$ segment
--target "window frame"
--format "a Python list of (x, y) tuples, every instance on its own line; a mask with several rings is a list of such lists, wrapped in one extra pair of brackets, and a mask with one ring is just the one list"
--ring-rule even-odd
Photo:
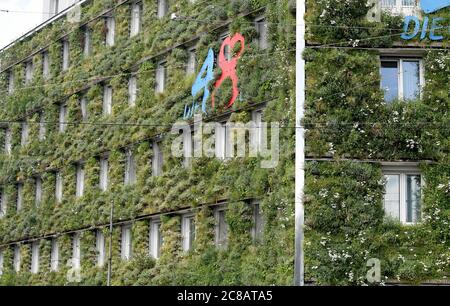
[[(419, 96), (416, 98), (421, 99), (423, 96), (423, 90), (425, 86), (425, 73), (424, 60), (422, 57), (414, 56), (406, 56), (398, 55), (396, 56), (380, 56), (380, 86), (384, 93), (385, 89), (381, 86), (383, 77), (382, 72), (382, 62), (393, 62), (397, 63), (398, 77), (397, 75), (398, 88), (397, 99), (401, 101), (408, 101), (410, 100), (405, 100), (404, 95), (404, 83), (403, 85), (404, 80), (403, 63), (406, 61), (419, 61)], [(387, 103), (392, 103), (392, 101), (384, 101)]]
[(89, 118), (88, 100), (86, 95), (83, 95), (80, 100), (80, 107), (82, 120), (83, 122), (87, 122)]
[(40, 112), (39, 115), (39, 126), (38, 137), (39, 141), (44, 141), (46, 137), (46, 131), (45, 118), (45, 114), (42, 112)]
[(22, 258), (21, 257), (21, 249), (20, 244), (15, 244), (13, 248), (13, 268), (16, 273), (19, 273), (21, 269)]
[(162, 60), (157, 63), (156, 74), (155, 78), (156, 82), (155, 93), (160, 94), (164, 93), (166, 89), (168, 76), (167, 71), (167, 62), (166, 60)]
[(40, 243), (39, 241), (35, 241), (31, 243), (31, 264), (30, 271), (32, 274), (36, 274), (39, 273), (40, 254)]
[(25, 118), (25, 121), (22, 121), (21, 126), (21, 147), (25, 147), (28, 143), (29, 133), (29, 125)]
[(108, 116), (112, 115), (113, 91), (113, 89), (111, 85), (109, 84), (104, 84), (103, 87), (103, 92), (102, 111), (104, 116)]
[(62, 202), (63, 194), (63, 176), (61, 172), (62, 171), (56, 171), (55, 174), (55, 199), (56, 203), (60, 203)]
[(25, 61), (25, 85), (29, 85), (33, 80), (33, 76), (34, 68), (33, 61), (32, 59)]
[(97, 257), (97, 261), (96, 263), (97, 267), (103, 267), (105, 264), (106, 260), (106, 252), (105, 235), (104, 235), (102, 230), (98, 229), (96, 232), (96, 247)]
[(87, 58), (91, 56), (92, 54), (92, 31), (88, 26), (84, 26), (86, 27), (83, 27), (83, 54), (84, 58)]
[(188, 58), (186, 68), (186, 74), (189, 75), (194, 75), (196, 71), (197, 67), (197, 49), (194, 47), (192, 47), (187, 50), (188, 56)]
[(62, 65), (62, 71), (67, 71), (70, 67), (70, 43), (68, 39), (63, 39), (62, 42)]
[[(192, 212), (190, 212), (182, 215), (181, 224), (182, 246), (182, 248), (184, 252), (188, 252), (192, 250), (193, 248), (193, 243), (195, 242), (196, 236), (197, 227), (196, 226), (196, 214)], [(191, 223), (189, 222), (194, 222), (194, 232), (192, 236), (191, 234)], [(192, 238), (193, 235), (193, 240)]]
[(164, 18), (168, 13), (169, 12), (169, 8), (168, 1), (166, 0), (157, 0), (157, 18), (160, 19)]
[(35, 206), (38, 207), (39, 207), (42, 201), (43, 191), (43, 184), (42, 179), (39, 175), (34, 178), (35, 182)]
[(163, 244), (163, 237), (161, 229), (162, 223), (159, 217), (154, 219), (150, 220), (149, 227), (149, 253), (152, 258), (156, 260), (160, 258), (161, 254), (161, 248)]
[(12, 151), (12, 132), (11, 128), (7, 127), (5, 130), (4, 148), (4, 153), (9, 156), (11, 155)]
[(81, 232), (77, 232), (73, 234), (72, 239), (72, 255), (71, 260), (73, 269), (78, 270), (81, 268)]
[(59, 133), (61, 134), (65, 133), (67, 126), (66, 122), (67, 116), (67, 104), (65, 103), (61, 103), (59, 107)]
[(126, 157), (126, 161), (124, 179), (124, 184), (127, 185), (132, 185), (136, 184), (137, 180), (137, 168), (135, 155), (133, 149), (134, 148), (127, 148), (125, 152)]
[(105, 25), (106, 29), (105, 38), (105, 44), (107, 47), (111, 47), (115, 45), (115, 32), (116, 24), (115, 17), (111, 15), (112, 16), (109, 16), (105, 17)]
[[(386, 217), (393, 219), (400, 222), (404, 225), (408, 225), (410, 226), (420, 224), (423, 222), (423, 189), (425, 186), (425, 182), (424, 177), (419, 168), (417, 163), (403, 163), (382, 163), (382, 171), (383, 177), (385, 180), (387, 175), (399, 175), (399, 219), (394, 218), (386, 214), (386, 209), (385, 196), (386, 188), (384, 191), (383, 202), (383, 208)], [(406, 178), (410, 175), (420, 176), (421, 184), (420, 183), (421, 197), (421, 202), (420, 221), (412, 222), (407, 222), (407, 204), (406, 197), (407, 199), (406, 188)]]
[(20, 212), (22, 210), (23, 206), (23, 192), (24, 186), (23, 182), (18, 182), (16, 185), (16, 212)]
[(15, 89), (15, 75), (12, 69), (7, 72), (8, 74), (8, 94), (10, 95), (14, 93)]
[(46, 50), (42, 52), (42, 73), (44, 80), (47, 80), (50, 76), (50, 56), (48, 50)]
[(142, 30), (142, 20), (143, 6), (141, 2), (133, 2), (135, 3), (131, 3), (131, 9), (130, 30), (130, 38), (137, 36)]
[[(221, 204), (214, 207), (215, 229), (215, 244), (217, 248), (222, 249), (226, 249), (228, 245), (229, 235), (230, 231), (229, 226), (226, 220), (226, 216), (227, 206), (226, 204)], [(220, 220), (222, 211), (224, 214), (225, 233), (226, 237), (224, 239), (220, 239)]]
[(161, 141), (154, 140), (152, 143), (152, 171), (152, 176), (155, 177), (161, 176), (163, 171), (164, 158), (163, 153), (161, 149)]
[[(251, 235), (254, 241), (255, 241), (259, 242), (263, 240), (264, 236), (264, 232), (265, 222), (262, 209), (261, 206), (261, 202), (255, 200), (251, 202), (252, 212), (252, 217), (253, 223), (251, 231)], [(259, 215), (259, 219), (260, 223), (258, 223), (258, 217)], [(259, 232), (258, 230), (259, 227)]]
[(128, 104), (131, 108), (132, 107), (136, 106), (136, 104), (138, 93), (138, 85), (137, 74), (132, 74), (129, 79), (128, 82)]
[[(256, 31), (258, 34), (257, 41), (258, 47), (260, 50), (264, 50), (268, 49), (270, 45), (269, 43), (268, 28), (268, 24), (266, 16), (261, 16), (255, 19), (255, 25)], [(260, 27), (261, 24), (264, 24), (266, 28), (265, 35), (263, 40), (261, 40), (262, 36), (261, 30)]]
[(402, 4), (403, 0), (394, 0), (395, 2), (396, 3), (392, 6), (384, 6), (383, 4), (384, 0), (380, 0), (380, 7), (382, 10), (390, 12), (392, 14), (397, 15), (401, 14), (406, 15), (413, 15), (418, 8), (418, 1), (414, 1), (416, 2), (416, 4), (411, 6), (405, 5)]
[(120, 250), (121, 256), (121, 260), (126, 261), (127, 261), (131, 260), (132, 256), (132, 223), (128, 223), (121, 226), (121, 242), (120, 246), (121, 246)]
[(99, 187), (102, 192), (106, 192), (108, 190), (109, 182), (108, 171), (109, 173), (109, 154), (103, 154), (99, 159), (99, 165), (100, 163), (99, 172)]
[(59, 238), (55, 237), (51, 239), (51, 244), (50, 263), (50, 270), (54, 272), (58, 271), (59, 269), (59, 244), (58, 239)]
[[(229, 29), (227, 29), (227, 30), (220, 33), (219, 35), (219, 39), (221, 46), (225, 40), (226, 39), (231, 36), (231, 33)], [(228, 45), (224, 47), (224, 56), (227, 61), (231, 61), (232, 57), (232, 51), (230, 47)]]
[(75, 193), (76, 198), (81, 198), (84, 194), (85, 184), (85, 167), (83, 162), (81, 161), (75, 164), (76, 172), (76, 195)]
[(250, 131), (250, 138), (251, 144), (256, 153), (260, 153), (262, 150), (263, 145), (264, 141), (264, 136), (268, 135), (264, 135), (263, 131), (264, 113), (263, 115), (264, 109), (263, 107), (255, 109), (251, 111), (252, 122), (254, 123), (254, 127), (253, 131)]

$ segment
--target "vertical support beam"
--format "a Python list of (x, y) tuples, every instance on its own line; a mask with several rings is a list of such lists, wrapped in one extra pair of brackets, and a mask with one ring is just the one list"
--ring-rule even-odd
[(306, 8), (305, 0), (297, 0), (296, 3), (296, 106), (296, 125), (295, 158), (295, 232), (294, 285), (299, 286), (304, 286), (304, 205), (303, 200), (304, 196), (305, 176), (305, 131), (302, 125), (302, 121), (305, 111), (305, 88), (306, 84), (305, 69), (305, 62), (302, 57), (306, 46), (305, 37), (306, 28), (304, 19)]

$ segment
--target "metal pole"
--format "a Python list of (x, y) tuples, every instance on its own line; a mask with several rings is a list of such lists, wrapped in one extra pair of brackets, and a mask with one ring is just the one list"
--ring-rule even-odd
[(295, 242), (294, 275), (294, 285), (299, 286), (304, 286), (304, 250), (303, 246), (304, 242), (304, 205), (303, 200), (304, 196), (305, 176), (305, 132), (301, 122), (304, 116), (305, 108), (305, 87), (306, 83), (305, 72), (305, 62), (302, 56), (305, 49), (305, 22), (304, 18), (306, 9), (305, 0), (297, 0), (296, 3), (296, 107), (296, 130), (295, 153)]
[(111, 205), (110, 216), (109, 235), (109, 251), (108, 266), (107, 285), (107, 286), (111, 286), (112, 265), (112, 253), (113, 233), (113, 217), (114, 207), (114, 203), (112, 200)]

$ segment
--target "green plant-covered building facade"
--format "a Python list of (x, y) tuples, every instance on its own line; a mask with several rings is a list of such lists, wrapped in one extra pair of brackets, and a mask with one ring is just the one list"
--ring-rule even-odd
[[(3, 146), (0, 156), (0, 285), (106, 285), (109, 280), (112, 285), (292, 285), (294, 272), (295, 86), (296, 0), (232, 0), (87, 0), (0, 52), (0, 142)], [(306, 130), (305, 243), (305, 280), (315, 284), (446, 283), (450, 273), (450, 120), (448, 31), (444, 26), (434, 32), (442, 38), (420, 34), (407, 40), (401, 37), (405, 17), (388, 6), (401, 1), (319, 0), (306, 2), (306, 113), (303, 124)], [(224, 122), (255, 122), (269, 124), (269, 148), (279, 139), (275, 163), (265, 168), (263, 154), (227, 157), (229, 134)], [(194, 118), (185, 115), (196, 100), (203, 124), (214, 123), (215, 155), (188, 158), (172, 154), (180, 133), (172, 128), (180, 119), (195, 126)], [(236, 84), (228, 77), (218, 86), (223, 76), (230, 76), (221, 62), (236, 60)], [(445, 8), (427, 15), (430, 21), (436, 18), (448, 27), (449, 9)], [(240, 35), (246, 41), (220, 48)], [(248, 134), (249, 142), (260, 141), (259, 133)], [(206, 79), (200, 91), (193, 91), (193, 84)], [(412, 9), (420, 22), (426, 17), (420, 10)], [(214, 65), (207, 65), (212, 50)], [(207, 110), (201, 111), (204, 96)]]

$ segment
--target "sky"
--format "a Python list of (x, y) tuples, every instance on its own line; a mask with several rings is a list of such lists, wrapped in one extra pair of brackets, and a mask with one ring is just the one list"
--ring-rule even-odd
[[(44, 21), (42, 13), (43, 9), (43, 0), (0, 0), (0, 48), (2, 48), (14, 40), (27, 32)], [(2, 10), (18, 11), (20, 12), (2, 12)]]

